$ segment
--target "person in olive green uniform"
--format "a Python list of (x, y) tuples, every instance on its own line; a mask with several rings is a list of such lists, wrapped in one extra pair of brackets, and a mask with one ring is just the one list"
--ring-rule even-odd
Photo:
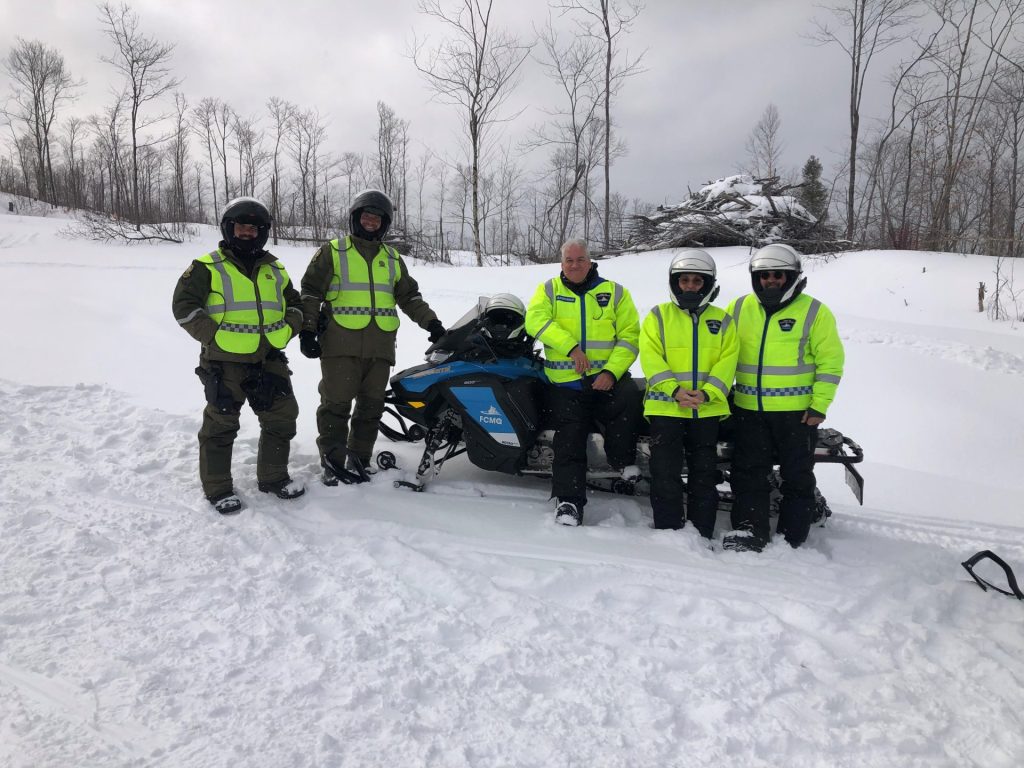
[(296, 433), (298, 406), (293, 395), (284, 347), (303, 325), (300, 298), (281, 262), (264, 249), (272, 220), (264, 204), (248, 196), (230, 201), (223, 211), (220, 227), (223, 238), (216, 250), (195, 260), (178, 280), (171, 305), (177, 322), (202, 345), (197, 374), (204, 385), (207, 402), (199, 435), (201, 484), (207, 498), (220, 514), (235, 514), (243, 507), (234, 490), (231, 469), (232, 446), (239, 429), (241, 407), (247, 400), (258, 418), (261, 429), (257, 462), (258, 489), (286, 500), (303, 495), (304, 487), (288, 477), (289, 443)]
[(301, 352), (308, 357), (321, 359), (322, 378), (319, 389), (322, 401), (317, 411), (318, 445), (324, 469), (323, 482), (327, 485), (365, 481), (384, 406), (384, 397), (391, 367), (394, 363), (399, 308), (429, 334), (430, 342), (436, 342), (446, 331), (421, 294), (401, 255), (382, 242), (394, 215), (391, 201), (382, 191), (368, 190), (357, 195), (349, 210), (350, 235), (323, 244), (314, 255), (301, 282), (303, 328), (300, 334)]

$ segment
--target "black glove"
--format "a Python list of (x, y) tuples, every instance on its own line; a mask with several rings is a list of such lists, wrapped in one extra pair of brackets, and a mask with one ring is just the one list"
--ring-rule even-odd
[(434, 319), (428, 324), (427, 328), (429, 341), (433, 344), (440, 340), (447, 332), (443, 325), (438, 319)]
[(322, 349), (315, 332), (308, 330), (302, 330), (299, 335), (301, 353), (308, 358), (315, 359), (321, 357)]

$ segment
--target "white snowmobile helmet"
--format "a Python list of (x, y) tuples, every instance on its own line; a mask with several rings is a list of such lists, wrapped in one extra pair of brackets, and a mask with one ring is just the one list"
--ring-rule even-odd
[[(669, 270), (669, 286), (673, 302), (683, 310), (693, 310), (703, 308), (712, 301), (720, 293), (717, 284), (717, 269), (714, 259), (705, 251), (697, 249), (690, 249), (681, 252), (672, 259)], [(704, 277), (704, 283), (701, 289), (696, 292), (681, 290), (678, 285), (678, 276), (684, 273), (695, 273)]]
[[(802, 276), (802, 264), (800, 254), (791, 246), (784, 244), (771, 244), (760, 249), (751, 257), (749, 267), (753, 291), (765, 308), (774, 308), (787, 303), (801, 293), (806, 284), (806, 278)], [(766, 271), (783, 271), (786, 275), (786, 283), (780, 288), (766, 288), (762, 286), (758, 273)]]
[(526, 308), (522, 300), (513, 294), (505, 293), (500, 293), (494, 295), (487, 300), (481, 317), (480, 330), (482, 334), (496, 341), (511, 341), (518, 340), (525, 336), (525, 320)]

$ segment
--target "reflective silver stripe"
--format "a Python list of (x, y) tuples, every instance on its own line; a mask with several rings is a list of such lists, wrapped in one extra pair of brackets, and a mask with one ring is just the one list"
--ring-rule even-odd
[(761, 375), (792, 375), (815, 372), (816, 368), (815, 364), (807, 364), (792, 366), (761, 366), (759, 370), (757, 365), (745, 364), (739, 364), (737, 367), (737, 373), (757, 374), (760, 370)]
[(542, 326), (535, 336), (535, 338), (540, 339), (541, 336), (554, 321), (550, 320)]
[(771, 388), (759, 388), (740, 384), (735, 384), (735, 391), (740, 394), (755, 396), (761, 395), (765, 397), (809, 395), (813, 393), (813, 386), (793, 387)]
[(376, 316), (398, 317), (397, 310), (393, 308), (375, 308), (372, 313)]
[(737, 299), (734, 308), (733, 317), (737, 324), (737, 331), (738, 329), (738, 325), (741, 314), (742, 306), (749, 294), (741, 296)]
[(389, 274), (389, 288), (387, 292), (391, 293), (391, 287), (396, 283), (397, 254), (390, 248), (386, 246), (383, 246), (386, 252), (389, 256), (388, 262)]
[(225, 304), (225, 311), (234, 308), (235, 303), (234, 298), (233, 285), (229, 275), (224, 265), (224, 258), (220, 256), (219, 251), (209, 254), (214, 258), (212, 265), (218, 272), (222, 281)]
[(257, 325), (243, 324), (226, 322), (219, 325), (219, 330), (240, 333), (244, 333), (261, 334), (261, 326)]
[[(312, 294), (308, 294), (302, 293), (304, 294), (300, 294), (300, 299), (304, 300), (309, 299), (320, 299), (321, 297)], [(329, 290), (333, 287), (333, 283), (332, 285)]]
[(722, 381), (716, 377), (707, 375), (704, 382), (714, 387), (723, 393), (723, 395), (727, 397), (729, 392), (729, 387)]
[(722, 320), (721, 329), (720, 331), (723, 337), (724, 337), (726, 331), (729, 327), (733, 320), (733, 315), (725, 314)]
[(804, 361), (805, 349), (808, 342), (811, 329), (822, 303), (816, 299), (813, 299), (807, 313), (801, 338), (799, 344), (797, 361), (800, 362)]
[(545, 291), (548, 298), (550, 302), (554, 305), (555, 299), (555, 291), (554, 278), (545, 283)]
[(619, 341), (615, 343), (615, 348), (624, 348), (633, 353), (634, 354), (638, 355), (639, 351), (637, 347), (630, 343), (623, 340), (619, 340)]
[[(347, 280), (337, 285), (338, 290), (359, 291), (369, 291), (371, 287), (371, 283), (367, 282), (352, 282)], [(332, 289), (336, 284), (332, 284)]]
[(613, 308), (617, 308), (618, 305), (624, 294), (624, 289), (618, 283), (613, 283), (614, 288), (613, 297)]
[(663, 318), (660, 310), (660, 306), (655, 306), (652, 310), (652, 314), (656, 317), (659, 328), (659, 335), (663, 352), (667, 353), (667, 345)]
[(648, 381), (648, 386), (653, 387), (667, 380), (676, 380), (675, 374), (671, 372), (663, 372), (651, 377)]
[(375, 293), (389, 295), (393, 296), (393, 288), (390, 284), (388, 285), (375, 285), (374, 287)]
[(263, 328), (264, 333), (268, 334), (286, 327), (287, 323), (283, 320), (279, 320)]
[(544, 367), (547, 368), (557, 370), (565, 370), (574, 369), (575, 365), (573, 361), (552, 361), (544, 360)]
[(820, 373), (815, 375), (815, 381), (819, 381), (838, 385), (840, 383), (841, 377), (836, 375)]
[(332, 314), (337, 315), (371, 315), (372, 311), (369, 307), (332, 307)]
[(199, 314), (204, 313), (203, 309), (199, 308), (194, 310), (185, 317), (177, 320), (178, 324), (183, 325), (189, 322), (193, 319)]
[(601, 341), (592, 341), (588, 339), (587, 344), (587, 351), (603, 349), (612, 349), (616, 346), (616, 342), (612, 341), (611, 342)]
[(223, 313), (225, 310), (225, 306), (222, 304), (215, 304), (206, 306), (206, 311), (210, 314), (214, 314)]
[(653, 401), (670, 402), (676, 402), (675, 398), (669, 395), (659, 392), (654, 392), (652, 391), (647, 394), (645, 399)]

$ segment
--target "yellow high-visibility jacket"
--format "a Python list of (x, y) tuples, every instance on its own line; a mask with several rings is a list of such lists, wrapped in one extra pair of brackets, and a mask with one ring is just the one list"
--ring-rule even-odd
[(397, 253), (382, 244), (369, 270), (367, 261), (353, 245), (350, 238), (346, 237), (343, 242), (337, 239), (331, 241), (334, 271), (330, 285), (324, 299), (329, 304), (332, 317), (342, 327), (354, 330), (366, 328), (372, 319), (383, 331), (397, 331), (400, 324), (394, 294), (394, 286), (401, 277), (401, 268)]
[[(644, 416), (667, 416), (683, 418), (723, 417), (730, 413), (727, 397), (734, 378), (739, 352), (739, 343), (733, 318), (722, 309), (710, 304), (698, 314), (680, 308), (671, 301), (653, 307), (642, 323), (640, 338), (640, 362), (647, 380), (644, 407)], [(697, 408), (681, 408), (673, 394), (679, 388), (703, 391), (709, 399)]]
[(577, 346), (586, 354), (592, 366), (584, 375), (591, 375), (604, 371), (611, 372), (617, 380), (626, 373), (638, 356), (639, 316), (629, 291), (615, 282), (599, 278), (582, 296), (572, 292), (559, 277), (541, 283), (527, 307), (526, 332), (544, 344), (545, 372), (549, 381), (556, 384), (570, 383), (581, 378), (568, 354)]
[(833, 313), (818, 300), (802, 293), (789, 304), (768, 315), (754, 293), (739, 297), (730, 304), (729, 312), (735, 320), (740, 342), (740, 350), (734, 389), (734, 404), (740, 408), (759, 411), (794, 411), (811, 409), (825, 415), (834, 397), (843, 372), (844, 352)]

